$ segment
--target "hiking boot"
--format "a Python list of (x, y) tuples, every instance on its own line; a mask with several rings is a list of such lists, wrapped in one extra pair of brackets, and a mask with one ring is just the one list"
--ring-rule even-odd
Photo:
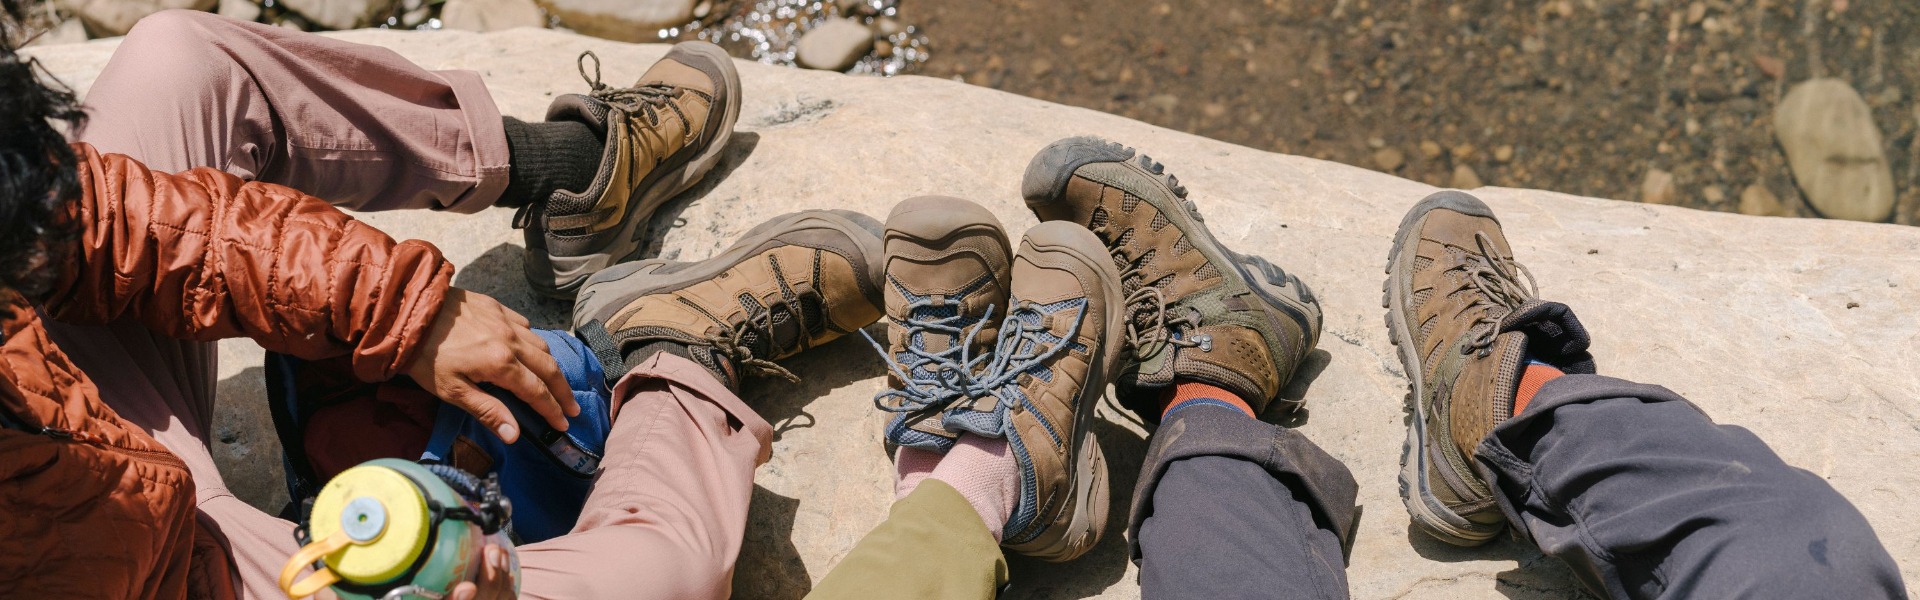
[(977, 369), (988, 362), (999, 328), (998, 318), (1007, 310), (1011, 257), (1008, 239), (995, 215), (971, 201), (945, 197), (918, 197), (899, 203), (888, 217), (884, 239), (885, 263), (885, 301), (888, 348), (882, 353), (889, 366), (889, 388), (874, 397), (877, 408), (892, 414), (884, 433), (887, 443), (944, 453), (953, 446), (957, 434), (946, 429), (940, 421), (949, 404), (969, 394), (966, 384)]
[(633, 365), (661, 350), (688, 358), (711, 370), (721, 382), (737, 392), (743, 374), (772, 375), (797, 383), (797, 377), (774, 362), (876, 322), (882, 313), (880, 224), (871, 218), (847, 211), (812, 210), (780, 216), (754, 228), (730, 248), (705, 261), (681, 262), (654, 259), (615, 265), (592, 276), (581, 291), (574, 310), (574, 328), (601, 361), (608, 380), (617, 381)]
[[(740, 81), (731, 58), (719, 47), (703, 41), (678, 43), (632, 87), (618, 89), (600, 82), (598, 57), (587, 51), (580, 56), (580, 71), (592, 88), (587, 95), (567, 94), (553, 100), (546, 121), (572, 120), (587, 123), (606, 140), (596, 177), (585, 191), (556, 191), (547, 199), (522, 208), (515, 218), (515, 226), (524, 229), (527, 251), (525, 274), (534, 290), (549, 297), (568, 299), (596, 271), (635, 258), (645, 245), (641, 239), (651, 215), (666, 201), (690, 188), (708, 173), (724, 151), (740, 109)], [(587, 75), (587, 58), (592, 58), (592, 76)]]
[(1297, 278), (1261, 258), (1230, 252), (1207, 228), (1183, 186), (1158, 163), (1132, 149), (1094, 137), (1076, 137), (1058, 141), (1043, 149), (1030, 163), (1021, 189), (1028, 205), (1042, 221), (1062, 220), (1081, 224), (1100, 236), (1121, 274), (1126, 301), (1125, 339), (1131, 355), (1115, 383), (1119, 400), (1150, 421), (1158, 421), (1158, 398), (1179, 378), (1214, 385), (1234, 392), (1258, 414), (1280, 396), (1280, 391), (1317, 342), (1323, 315), (1311, 291)]
[(1066, 223), (1044, 223), (1029, 230), (1012, 265), (1012, 307), (1001, 324), (991, 360), (972, 383), (986, 392), (955, 403), (944, 419), (946, 429), (1006, 439), (1021, 471), (1017, 500), (1011, 517), (1004, 527), (1003, 546), (1012, 551), (1055, 562), (1077, 558), (1096, 543), (1105, 525), (1109, 500), (1106, 462), (1091, 428), (1095, 408), (1124, 353), (1118, 334), (1124, 317), (1118, 275), (1099, 240), (1082, 227)]
[(1413, 413), (1402, 455), (1401, 496), (1415, 523), (1444, 542), (1468, 546), (1485, 543), (1501, 531), (1506, 521), (1489, 487), (1474, 469), (1475, 450), (1494, 427), (1510, 417), (1528, 343), (1526, 333), (1508, 330), (1517, 309), (1538, 304), (1531, 275), (1515, 261), (1500, 224), (1486, 205), (1467, 193), (1446, 190), (1423, 199), (1401, 222), (1389, 260), (1383, 300), (1387, 324), (1411, 385), (1408, 406)]

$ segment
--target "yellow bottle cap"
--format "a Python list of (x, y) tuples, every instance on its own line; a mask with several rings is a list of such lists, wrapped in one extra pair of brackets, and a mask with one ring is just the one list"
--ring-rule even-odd
[(430, 517), (424, 497), (412, 481), (392, 468), (362, 464), (344, 471), (330, 481), (316, 497), (309, 522), (311, 539), (323, 540), (341, 532), (352, 541), (344, 547), (322, 557), (326, 564), (345, 581), (363, 584), (375, 584), (394, 580), (415, 562), (427, 543)]

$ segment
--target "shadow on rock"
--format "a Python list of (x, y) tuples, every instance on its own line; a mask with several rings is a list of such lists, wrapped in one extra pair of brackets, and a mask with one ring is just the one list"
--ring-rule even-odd
[(487, 295), (509, 308), (527, 317), (535, 328), (570, 330), (572, 304), (562, 301), (550, 299), (535, 293), (526, 281), (523, 268), (526, 253), (521, 246), (504, 242), (490, 249), (457, 271), (453, 283), (455, 287)]
[(800, 500), (780, 495), (756, 484), (753, 490), (749, 520), (742, 549), (737, 562), (732, 585), (734, 598), (802, 598), (811, 588), (812, 582), (797, 548), (791, 540), (795, 517)]
[(1306, 356), (1295, 372), (1292, 378), (1280, 393), (1280, 398), (1270, 404), (1260, 417), (1264, 421), (1290, 428), (1297, 428), (1306, 425), (1310, 419), (1310, 407), (1306, 406), (1308, 392), (1311, 386), (1330, 365), (1332, 360), (1332, 354), (1322, 349), (1315, 349)]
[[(821, 346), (807, 350), (780, 363), (802, 380), (794, 385), (775, 377), (760, 377), (748, 381), (743, 390), (742, 397), (774, 426), (774, 442), (778, 443), (786, 431), (811, 427), (817, 424), (815, 417), (806, 410), (808, 405), (838, 388), (885, 375), (885, 367), (865, 339), (856, 332)], [(877, 324), (869, 328), (876, 339), (885, 339), (883, 326)]]
[(1098, 436), (1109, 470), (1110, 502), (1107, 525), (1097, 546), (1087, 554), (1071, 562), (1058, 564), (1012, 555), (1008, 556), (1011, 586), (1004, 599), (1074, 599), (1096, 597), (1125, 577), (1131, 554), (1125, 536), (1134, 490), (1147, 448), (1147, 440), (1134, 430), (1120, 424), (1119, 420), (1137, 421), (1133, 414), (1120, 407), (1117, 402), (1103, 401), (1092, 432)]
[(269, 514), (279, 514), (289, 497), (284, 476), (282, 450), (274, 430), (265, 392), (263, 367), (254, 366), (218, 382), (210, 446), (215, 464), (229, 490), (242, 501)]
[(1409, 522), (1406, 530), (1409, 543), (1419, 555), (1426, 559), (1445, 563), (1508, 559), (1518, 562), (1514, 569), (1499, 573), (1496, 577), (1495, 587), (1497, 591), (1515, 600), (1535, 600), (1581, 598), (1590, 597), (1565, 564), (1561, 561), (1544, 555), (1528, 542), (1503, 536), (1484, 546), (1470, 548), (1451, 545), (1434, 538)]
[[(656, 257), (671, 260), (681, 260), (677, 252), (665, 256), (661, 255), (665, 239), (674, 229), (685, 227), (687, 223), (681, 216), (690, 205), (706, 195), (731, 176), (734, 170), (747, 161), (758, 145), (760, 136), (753, 132), (735, 131), (724, 153), (705, 177), (697, 184), (660, 206), (651, 217), (645, 233), (647, 239), (641, 251), (641, 257)], [(689, 257), (690, 260), (705, 257)]]

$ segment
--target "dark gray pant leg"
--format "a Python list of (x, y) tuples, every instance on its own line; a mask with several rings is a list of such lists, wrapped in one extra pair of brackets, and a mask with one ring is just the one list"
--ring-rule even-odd
[(1155, 432), (1134, 499), (1130, 534), (1144, 599), (1157, 600), (1187, 598), (1224, 600), (1266, 598), (1343, 599), (1348, 597), (1343, 550), (1352, 531), (1356, 488), (1349, 470), (1297, 432), (1252, 419), (1231, 409), (1202, 406), (1178, 410)]
[(1567, 375), (1546, 384), (1523, 414), (1498, 426), (1478, 450), (1481, 472), (1503, 492), (1502, 505), (1514, 526), (1532, 538), (1544, 553), (1565, 560), (1597, 592), (1615, 598), (1906, 598), (1899, 571), (1862, 515), (1820, 477), (1788, 465), (1746, 428), (1715, 424), (1695, 406), (1666, 389), (1595, 375)]

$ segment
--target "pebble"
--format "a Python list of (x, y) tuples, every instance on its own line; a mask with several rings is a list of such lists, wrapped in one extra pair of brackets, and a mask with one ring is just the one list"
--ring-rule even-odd
[(226, 17), (249, 22), (257, 21), (262, 12), (260, 5), (251, 0), (220, 0), (218, 4), (217, 13)]
[(1378, 149), (1382, 148), (1386, 146), (1386, 141), (1382, 138), (1376, 137), (1372, 137), (1367, 140), (1367, 143), (1371, 148)]
[(1677, 197), (1677, 189), (1672, 175), (1668, 172), (1660, 169), (1649, 169), (1641, 186), (1641, 201), (1645, 203), (1669, 205), (1673, 204)]
[(1780, 79), (1785, 76), (1786, 66), (1783, 60), (1772, 56), (1756, 54), (1753, 58), (1753, 62), (1760, 71), (1768, 77), (1772, 79)]
[(894, 52), (894, 45), (889, 41), (885, 39), (875, 40), (873, 51), (874, 56), (882, 58), (887, 58), (892, 56)]
[(1696, 25), (1701, 23), (1705, 17), (1707, 12), (1707, 7), (1703, 2), (1695, 1), (1689, 7), (1687, 11), (1686, 22), (1690, 25)]
[(540, 9), (532, 0), (447, 0), (442, 6), (440, 18), (443, 29), (449, 29), (482, 32), (497, 31), (519, 27), (544, 27), (545, 18)]
[(1177, 108), (1180, 102), (1180, 98), (1172, 94), (1157, 94), (1147, 98), (1147, 103), (1151, 106), (1160, 110), (1170, 112)]
[(897, 19), (890, 17), (883, 17), (875, 20), (874, 26), (879, 33), (884, 36), (891, 36), (905, 31), (905, 26)]
[(1786, 217), (1795, 216), (1795, 212), (1791, 210), (1772, 192), (1766, 186), (1755, 184), (1745, 188), (1741, 193), (1738, 205), (1738, 211), (1743, 214), (1757, 216), (1763, 216)]
[(704, 19), (711, 13), (712, 5), (711, 0), (705, 0), (696, 5), (692, 12), (692, 16), (697, 19)]
[(1892, 174), (1881, 134), (1866, 103), (1854, 89), (1839, 79), (1819, 78), (1794, 85), (1774, 111), (1774, 130), (1795, 178), (1810, 203), (1824, 217), (1884, 223), (1893, 215), (1894, 193)]
[(874, 47), (873, 32), (866, 26), (851, 19), (842, 18), (830, 20), (804, 34), (796, 44), (796, 62), (806, 68), (837, 71), (844, 71), (850, 68)]
[(1379, 149), (1374, 152), (1373, 157), (1376, 164), (1382, 171), (1391, 172), (1395, 171), (1404, 165), (1405, 158), (1402, 152), (1396, 148), (1387, 147)]
[(1424, 156), (1429, 159), (1437, 159), (1443, 154), (1444, 150), (1439, 144), (1430, 140), (1426, 140), (1419, 143), (1419, 149)]
[(1484, 184), (1475, 171), (1468, 165), (1462, 164), (1456, 166), (1452, 175), (1452, 187), (1458, 189), (1464, 189), (1468, 190), (1482, 187)]
[(1702, 189), (1702, 196), (1708, 203), (1716, 205), (1726, 200), (1726, 194), (1724, 189), (1719, 186), (1708, 186)]
[(1471, 159), (1477, 150), (1475, 146), (1469, 143), (1463, 143), (1453, 147), (1451, 151), (1454, 161), (1466, 161)]
[(1495, 161), (1502, 163), (1510, 162), (1514, 156), (1514, 147), (1510, 145), (1502, 145), (1495, 148), (1493, 156)]

